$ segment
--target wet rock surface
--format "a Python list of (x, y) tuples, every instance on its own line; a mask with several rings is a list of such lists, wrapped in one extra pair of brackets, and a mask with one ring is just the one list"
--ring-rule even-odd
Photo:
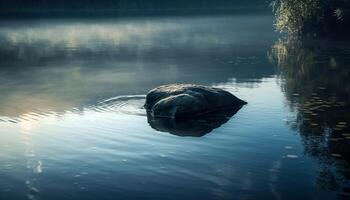
[(238, 98), (232, 94), (224, 90), (218, 88), (189, 84), (172, 84), (158, 87), (149, 92), (146, 97), (145, 107), (149, 116), (155, 118), (185, 119), (196, 118), (210, 114), (219, 111), (238, 111), (246, 102)]

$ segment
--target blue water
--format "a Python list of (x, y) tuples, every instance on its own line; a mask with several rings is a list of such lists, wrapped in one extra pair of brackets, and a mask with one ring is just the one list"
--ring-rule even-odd
[[(340, 150), (334, 150), (330, 142), (332, 130), (340, 121), (341, 140), (346, 141), (347, 123), (350, 123), (347, 109), (349, 86), (347, 78), (350, 74), (347, 65), (350, 52), (345, 43), (323, 42), (324, 51), (282, 42), (281, 36), (273, 31), (271, 15), (165, 17), (84, 20), (80, 19), (18, 20), (1, 21), (0, 34), (0, 199), (156, 199), (333, 199), (347, 197), (347, 163), (345, 147), (340, 145)], [(225, 123), (201, 137), (182, 137), (153, 129), (149, 124), (142, 105), (147, 91), (157, 86), (170, 83), (195, 83), (224, 88), (249, 103)], [(312, 105), (317, 99), (328, 99), (321, 92), (332, 90), (329, 110), (312, 113), (315, 118), (305, 117), (302, 108), (308, 98)], [(300, 120), (304, 120), (316, 127), (309, 130)], [(303, 55), (296, 55), (293, 50), (297, 49)], [(336, 112), (338, 118), (328, 117)], [(331, 72), (338, 76), (332, 80)], [(316, 73), (309, 72), (318, 66)], [(335, 107), (340, 108), (343, 112), (337, 111)]]

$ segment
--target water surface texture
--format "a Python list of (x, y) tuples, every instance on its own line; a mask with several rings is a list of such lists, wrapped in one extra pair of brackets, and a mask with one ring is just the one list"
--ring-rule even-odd
[[(350, 195), (348, 163), (350, 156), (349, 102), (350, 84), (350, 44), (344, 41), (293, 41), (284, 39), (273, 31), (273, 17), (263, 15), (234, 15), (230, 16), (200, 16), (103, 19), (65, 19), (1, 20), (0, 26), (0, 199), (51, 199), (101, 200), (118, 199), (345, 199)], [(249, 103), (234, 115), (223, 120), (201, 135), (176, 135), (179, 126), (173, 126), (172, 131), (150, 125), (142, 105), (147, 91), (160, 85), (170, 83), (193, 83), (214, 86), (228, 90)], [(210, 122), (204, 120), (181, 126), (188, 131), (201, 129)]]

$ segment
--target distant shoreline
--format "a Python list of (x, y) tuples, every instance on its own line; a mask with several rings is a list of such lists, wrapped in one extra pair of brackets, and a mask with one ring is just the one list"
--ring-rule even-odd
[(63, 18), (68, 18), (103, 17), (118, 17), (147, 16), (162, 16), (167, 15), (171, 16), (182, 15), (215, 15), (238, 14), (250, 14), (254, 11), (254, 14), (268, 14), (272, 12), (268, 8), (264, 6), (258, 7), (234, 7), (202, 8), (195, 8), (173, 9), (79, 9), (81, 10), (75, 9), (12, 9), (0, 10), (0, 18)]

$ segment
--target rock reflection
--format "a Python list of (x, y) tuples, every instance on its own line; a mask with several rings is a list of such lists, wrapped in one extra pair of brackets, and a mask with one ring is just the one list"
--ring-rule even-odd
[[(350, 83), (349, 79), (350, 75), (349, 60), (350, 56), (349, 45), (335, 41), (321, 41), (280, 40), (273, 45), (270, 56), (271, 61), (275, 62), (278, 67), (281, 80), (281, 86), (290, 104), (291, 109), (297, 112), (295, 123), (291, 127), (300, 133), (306, 153), (314, 157), (319, 161), (320, 165), (319, 175), (316, 181), (319, 186), (324, 189), (335, 190), (340, 188), (350, 177), (348, 167), (350, 159), (350, 151), (348, 147), (350, 144), (350, 130), (349, 126), (350, 122)], [(338, 194), (349, 196), (350, 193), (344, 193), (345, 189)]]
[(147, 114), (148, 122), (152, 128), (158, 131), (165, 132), (178, 136), (185, 137), (201, 137), (211, 132), (212, 130), (217, 128), (228, 121), (230, 118), (240, 110), (240, 108), (237, 109), (225, 110), (206, 115), (198, 118), (186, 120), (176, 120), (168, 118), (154, 118), (150, 115)]

